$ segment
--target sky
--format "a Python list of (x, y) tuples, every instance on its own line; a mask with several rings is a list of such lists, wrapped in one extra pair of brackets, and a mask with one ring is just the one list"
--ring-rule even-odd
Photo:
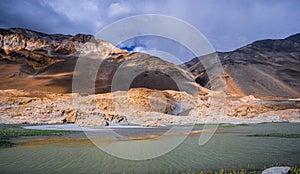
[[(300, 32), (300, 0), (85, 0), (0, 0), (0, 28), (20, 27), (47, 33), (78, 34), (76, 33), (94, 34), (106, 26), (123, 18), (135, 15), (146, 14), (160, 14), (175, 17), (185, 21), (198, 29), (209, 41), (216, 51), (230, 51), (238, 48), (257, 40), (264, 39), (273, 39), (284, 38), (290, 35)], [(159, 48), (164, 47), (165, 43), (158, 39), (152, 41), (148, 38), (137, 38), (127, 42), (128, 43), (122, 47), (138, 51), (150, 49), (154, 49), (154, 45)], [(189, 53), (179, 53), (179, 56), (183, 56)]]

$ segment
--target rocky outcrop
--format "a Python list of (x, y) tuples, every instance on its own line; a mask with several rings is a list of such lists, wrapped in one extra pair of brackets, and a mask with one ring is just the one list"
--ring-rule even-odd
[[(30, 124), (39, 123), (75, 123), (81, 125), (104, 126), (112, 124), (124, 124), (128, 123), (145, 125), (149, 125), (149, 122), (135, 119), (138, 118), (147, 119), (147, 113), (154, 113), (160, 116), (167, 115), (171, 116), (178, 100), (178, 98), (182, 92), (168, 91), (160, 91), (141, 88), (132, 89), (127, 92), (118, 92), (86, 96), (81, 96), (78, 94), (59, 94), (39, 93), (39, 96), (33, 97), (36, 94), (15, 90), (8, 90), (0, 91), (1, 101), (0, 99), (1, 108), (0, 106), (1, 123), (26, 123)], [(190, 95), (185, 93), (181, 95), (189, 96)], [(165, 120), (160, 117), (161, 122)]]
[(226, 111), (223, 115), (216, 118), (211, 114), (211, 110), (216, 109), (212, 99), (214, 94), (197, 93), (192, 95), (182, 91), (166, 90), (155, 90), (143, 88), (134, 88), (127, 91), (118, 91), (110, 93), (83, 96), (79, 94), (63, 94), (32, 92), (27, 92), (16, 90), (0, 90), (0, 123), (13, 124), (18, 124), (25, 123), (29, 124), (40, 123), (75, 123), (84, 126), (103, 126), (121, 124), (136, 124), (144, 126), (155, 126), (178, 125), (212, 122), (248, 123), (281, 121), (285, 121), (300, 122), (300, 105), (299, 101), (288, 100), (283, 102), (275, 101), (269, 101), (257, 99), (252, 96), (242, 98), (228, 97), (224, 107)]
[(218, 56), (223, 66), (224, 70), (223, 76), (226, 80), (227, 84), (227, 92), (233, 95), (237, 95), (241, 96), (252, 95), (259, 97), (271, 96), (276, 97), (293, 97), (295, 98), (300, 96), (300, 83), (299, 79), (300, 73), (300, 34), (294, 35), (284, 39), (272, 40), (270, 39), (258, 41), (233, 51), (229, 52), (219, 52), (194, 59), (184, 64), (194, 75), (196, 82), (201, 85), (209, 88), (211, 79), (210, 80), (200, 60), (208, 58), (212, 56)]
[[(238, 98), (232, 97), (231, 99), (229, 98), (227, 102), (228, 102), (226, 106), (229, 108), (227, 114), (230, 117), (255, 118), (253, 117), (262, 116), (278, 116), (283, 118), (287, 118), (286, 114), (280, 114), (278, 113), (286, 111), (290, 109), (292, 109), (290, 111), (294, 110), (295, 111), (300, 109), (300, 102), (295, 101), (283, 100), (261, 100), (256, 98), (252, 96), (244, 96), (246, 97)], [(289, 112), (290, 115), (293, 112)], [(299, 113), (296, 115), (299, 115), (300, 117)]]
[(88, 35), (78, 34), (74, 36), (57, 34), (49, 35), (29, 30), (22, 29), (18, 28), (14, 28), (10, 29), (0, 29), (0, 50), (2, 61), (6, 60), (7, 62), (22, 63), (21, 72), (28, 74), (37, 74), (44, 70), (51, 65), (58, 62), (82, 52), (86, 53), (97, 49), (107, 55), (114, 53), (114, 54), (124, 52), (116, 47), (109, 43), (93, 37), (92, 35)]

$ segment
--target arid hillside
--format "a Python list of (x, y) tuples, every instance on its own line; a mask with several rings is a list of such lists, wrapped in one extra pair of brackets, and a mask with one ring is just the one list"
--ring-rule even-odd
[(275, 40), (270, 39), (258, 41), (233, 51), (229, 52), (221, 52), (196, 58), (184, 64), (186, 68), (194, 74), (196, 81), (203, 86), (208, 87), (210, 86), (209, 79), (203, 66), (200, 60), (211, 56), (218, 56), (224, 68), (224, 77), (226, 78), (227, 86), (227, 92), (236, 95), (253, 95), (257, 97), (273, 96), (276, 97), (289, 97), (296, 98), (300, 97), (300, 33), (286, 38)]
[[(94, 93), (93, 88), (95, 84), (95, 93), (104, 93), (119, 90), (127, 90), (138, 87), (163, 90), (182, 90), (193, 94), (200, 86), (195, 83), (192, 75), (175, 65), (153, 56), (141, 53), (130, 53), (124, 50), (118, 48), (109, 43), (89, 35), (78, 34), (74, 36), (69, 35), (53, 34), (51, 35), (24, 29), (16, 28), (12, 29), (0, 29), (0, 89), (17, 89), (33, 91), (43, 91), (55, 93), (72, 93), (72, 79), (80, 79), (77, 86), (75, 86), (75, 92), (88, 93)], [(114, 88), (111, 87), (114, 76), (118, 70), (118, 76)], [(78, 59), (80, 59), (80, 68), (75, 68)], [(129, 79), (134, 75), (135, 79)]]

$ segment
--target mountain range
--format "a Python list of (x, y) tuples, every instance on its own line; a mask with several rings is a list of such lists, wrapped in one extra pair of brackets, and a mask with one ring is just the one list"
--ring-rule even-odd
[[(72, 92), (72, 81), (74, 77), (74, 71), (77, 60), (81, 57), (91, 57), (85, 63), (87, 68), (91, 71), (97, 71), (95, 80), (91, 77), (86, 79), (85, 83), (90, 84), (94, 81), (96, 82), (95, 89), (95, 93), (104, 93), (112, 91), (111, 83), (115, 73), (119, 70), (121, 65), (124, 72), (119, 78), (121, 83), (126, 83), (128, 73), (134, 67), (139, 73), (133, 80), (127, 88), (120, 87), (113, 90), (128, 90), (131, 88), (141, 87), (162, 90), (182, 90), (192, 94), (194, 88), (200, 89), (209, 88), (211, 80), (208, 76), (205, 69), (201, 63), (201, 59), (213, 56), (218, 56), (223, 66), (224, 70), (223, 78), (226, 79), (227, 93), (231, 95), (245, 96), (246, 95), (253, 95), (257, 97), (264, 97), (268, 96), (279, 97), (287, 97), (291, 98), (300, 97), (300, 34), (293, 35), (284, 39), (280, 39), (274, 40), (270, 39), (257, 41), (253, 43), (229, 52), (219, 52), (195, 58), (180, 66), (165, 61), (157, 57), (142, 53), (131, 53), (120, 49), (108, 42), (98, 39), (91, 35), (78, 34), (74, 36), (70, 35), (54, 34), (47, 34), (19, 28), (12, 28), (10, 29), (0, 29), (0, 89), (18, 89), (34, 91), (42, 91), (60, 93), (68, 93)], [(84, 85), (87, 89), (81, 91), (89, 91), (94, 85)], [(100, 59), (101, 62), (100, 68), (95, 66)], [(83, 75), (89, 77), (88, 73)], [(178, 81), (174, 80), (175, 77)]]

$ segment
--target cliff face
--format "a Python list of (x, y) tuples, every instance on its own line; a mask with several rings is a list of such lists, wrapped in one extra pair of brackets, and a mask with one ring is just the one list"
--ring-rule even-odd
[[(180, 83), (185, 84), (192, 84), (191, 87), (199, 88), (195, 82), (192, 75), (186, 72), (175, 65), (164, 61), (156, 57), (140, 53), (129, 53), (114, 46), (111, 43), (98, 39), (91, 35), (78, 34), (74, 36), (68, 35), (54, 34), (50, 35), (33, 31), (17, 28), (13, 29), (0, 29), (0, 89), (12, 89), (33, 90), (63, 93), (68, 93), (72, 92), (72, 80), (74, 74), (81, 74), (81, 78), (84, 78), (86, 84), (91, 84), (80, 90), (83, 92), (94, 92), (89, 89), (84, 88), (91, 88), (95, 82), (95, 87), (96, 93), (110, 92), (112, 80), (116, 72), (122, 64), (122, 72), (118, 79), (124, 79), (128, 76), (128, 72), (133, 69), (140, 72), (130, 85), (129, 88), (139, 87), (143, 87), (155, 89), (166, 89), (181, 90), (181, 84), (176, 83), (173, 77), (180, 79)], [(74, 73), (74, 68), (79, 57), (84, 58), (85, 67), (84, 72), (80, 72)], [(89, 74), (97, 72), (96, 79), (89, 77)], [(100, 60), (101, 64), (100, 67), (96, 67)], [(119, 90), (130, 90), (128, 89), (116, 89)], [(157, 66), (159, 71), (156, 71)], [(190, 90), (185, 88), (183, 90)]]
[[(259, 97), (269, 96), (284, 97), (300, 97), (300, 83), (299, 79), (300, 75), (300, 34), (297, 34), (284, 39), (270, 40), (271, 39), (258, 41), (231, 52), (221, 52), (215, 53), (219, 56), (225, 72), (224, 76), (227, 82), (227, 89), (228, 93), (238, 95), (253, 95)], [(197, 82), (203, 86), (209, 87), (209, 80), (200, 61), (198, 61), (205, 57), (198, 57), (184, 64), (194, 75)], [(207, 55), (207, 57), (215, 55)]]

